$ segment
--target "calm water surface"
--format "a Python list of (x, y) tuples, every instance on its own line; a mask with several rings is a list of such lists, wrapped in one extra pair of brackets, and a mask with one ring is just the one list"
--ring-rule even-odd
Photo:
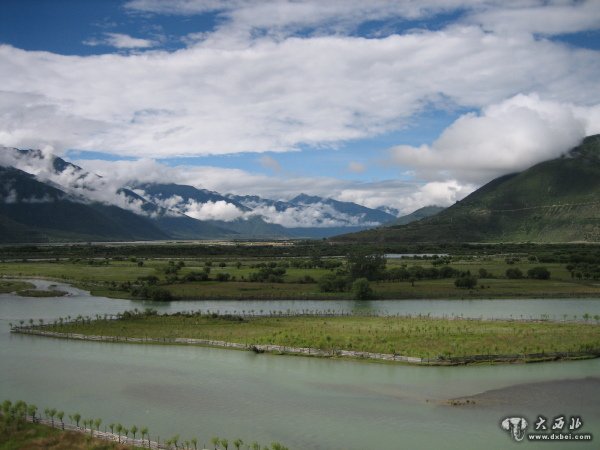
[[(149, 427), (152, 437), (163, 440), (177, 433), (185, 440), (195, 436), (208, 445), (211, 436), (257, 440), (266, 444), (278, 439), (293, 449), (324, 449), (475, 448), (498, 449), (517, 447), (499, 427), (499, 420), (508, 415), (522, 414), (533, 420), (538, 413), (551, 417), (562, 414), (583, 416), (585, 431), (595, 433), (595, 443), (561, 443), (561, 448), (597, 448), (600, 437), (600, 393), (590, 393), (585, 401), (569, 402), (548, 406), (548, 399), (529, 402), (518, 410), (506, 410), (506, 406), (454, 408), (439, 404), (445, 399), (526, 383), (600, 376), (600, 360), (522, 365), (451, 367), (419, 367), (270, 355), (199, 347), (134, 345), (68, 341), (9, 334), (8, 323), (31, 318), (50, 320), (58, 317), (112, 313), (151, 305), (163, 311), (190, 310), (232, 311), (321, 310), (351, 311), (360, 306), (353, 302), (191, 302), (176, 302), (165, 305), (99, 298), (69, 287), (70, 296), (59, 298), (24, 298), (0, 294), (0, 398), (23, 399), (41, 407), (56, 407), (70, 413), (77, 411), (89, 418), (101, 417), (105, 424), (112, 422)], [(549, 314), (561, 319), (564, 315), (600, 314), (600, 300), (574, 300), (420, 301), (370, 302), (360, 307), (374, 313), (452, 315), (502, 317)], [(527, 447), (549, 448), (547, 443), (527, 443)], [(41, 288), (48, 282), (37, 282)]]

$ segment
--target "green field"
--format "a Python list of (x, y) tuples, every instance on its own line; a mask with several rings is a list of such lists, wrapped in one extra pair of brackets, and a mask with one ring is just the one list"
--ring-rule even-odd
[(44, 330), (66, 333), (79, 333), (89, 335), (149, 338), (188, 338), (217, 340), (247, 344), (269, 344), (293, 347), (308, 347), (329, 350), (333, 349), (395, 354), (427, 358), (498, 354), (520, 354), (562, 352), (600, 352), (600, 325), (593, 323), (568, 323), (470, 320), (458, 319), (454, 320), (417, 317), (338, 316), (334, 317), (308, 316), (260, 317), (246, 318), (227, 316), (211, 316), (196, 314), (154, 315), (141, 314), (117, 320), (93, 320), (88, 323), (76, 323), (49, 325)]
[[(310, 259), (294, 258), (231, 258), (167, 259), (149, 258), (41, 261), (0, 262), (0, 275), (11, 277), (39, 277), (68, 282), (90, 291), (94, 294), (118, 298), (133, 298), (137, 295), (131, 290), (145, 277), (156, 277), (156, 286), (168, 291), (175, 299), (343, 299), (352, 298), (352, 292), (323, 292), (317, 282), (325, 276), (346, 267), (346, 258), (324, 258), (325, 263), (342, 264), (337, 270), (320, 267), (292, 267), (299, 261), (306, 263)], [(469, 271), (477, 276), (482, 268), (488, 273), (484, 276), (478, 276), (477, 285), (472, 289), (459, 289), (454, 284), (455, 278), (427, 279), (415, 279), (411, 281), (372, 281), (373, 298), (388, 299), (449, 298), (600, 297), (600, 281), (591, 277), (577, 278), (566, 268), (566, 264), (554, 262), (542, 264), (552, 273), (549, 281), (528, 278), (512, 279), (506, 277), (506, 269), (517, 268), (525, 275), (529, 269), (542, 265), (534, 259), (530, 260), (525, 256), (509, 258), (505, 255), (485, 256), (453, 256), (449, 263), (451, 268), (461, 271)], [(249, 282), (251, 274), (260, 270), (257, 265), (270, 263), (285, 266), (285, 273), (279, 282)], [(431, 259), (387, 259), (386, 271), (396, 268), (410, 269), (419, 266), (425, 269), (442, 266)], [(203, 271), (210, 264), (209, 281), (186, 281), (186, 275)], [(5, 280), (0, 285), (0, 292), (8, 292), (27, 288)], [(175, 274), (168, 275), (169, 261), (175, 264), (184, 264)], [(220, 274), (227, 274), (229, 281), (215, 281)]]

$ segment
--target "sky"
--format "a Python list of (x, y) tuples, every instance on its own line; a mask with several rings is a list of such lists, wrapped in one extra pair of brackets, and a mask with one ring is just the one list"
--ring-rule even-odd
[(3, 0), (0, 4), (0, 146), (49, 150), (101, 175), (133, 180), (175, 182), (226, 193), (258, 195), (275, 199), (289, 199), (302, 192), (375, 207), (392, 207), (404, 214), (426, 205), (451, 205), (491, 179), (560, 155), (587, 135), (600, 133), (600, 1), (592, 0), (263, 0), (53, 0)]

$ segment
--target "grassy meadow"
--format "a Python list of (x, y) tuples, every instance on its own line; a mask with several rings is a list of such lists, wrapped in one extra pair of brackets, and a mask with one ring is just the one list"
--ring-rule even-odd
[[(350, 292), (323, 292), (318, 283), (324, 276), (345, 268), (345, 258), (325, 258), (325, 264), (340, 265), (334, 268), (314, 267), (307, 258), (220, 258), (191, 259), (128, 258), (0, 262), (0, 275), (7, 277), (40, 277), (72, 283), (95, 294), (118, 298), (135, 298), (132, 287), (149, 277), (155, 277), (156, 285), (170, 293), (174, 299), (341, 299), (353, 297)], [(454, 284), (455, 278), (372, 281), (373, 297), (383, 299), (454, 298), (585, 297), (600, 297), (600, 281), (575, 277), (563, 264), (554, 262), (542, 264), (552, 273), (550, 279), (542, 280), (526, 278), (512, 279), (506, 277), (506, 269), (517, 268), (525, 275), (529, 269), (542, 265), (533, 259), (497, 256), (454, 256), (447, 264), (458, 271), (469, 271), (477, 276), (477, 284), (471, 289), (459, 289)], [(420, 267), (426, 269), (440, 266), (434, 258), (420, 259), (387, 259), (386, 269)], [(286, 272), (276, 281), (250, 281), (252, 274), (258, 271), (261, 264), (283, 266)], [(0, 292), (9, 292), (28, 288), (3, 279), (0, 283)], [(210, 270), (206, 281), (185, 280), (187, 275), (201, 272)], [(168, 273), (174, 262), (177, 266), (176, 273)], [(227, 281), (217, 281), (219, 274), (225, 274)], [(486, 272), (485, 276), (478, 275), (481, 270)]]

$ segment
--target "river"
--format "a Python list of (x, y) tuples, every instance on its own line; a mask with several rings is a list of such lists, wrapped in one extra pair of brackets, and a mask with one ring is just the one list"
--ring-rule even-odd
[[(498, 424), (506, 416), (522, 415), (532, 422), (539, 415), (550, 417), (561, 415), (582, 417), (584, 425), (580, 431), (594, 433), (596, 443), (561, 443), (561, 447), (596, 448), (600, 433), (600, 389), (595, 389), (600, 373), (600, 359), (523, 365), (448, 367), (422, 367), (273, 355), (200, 347), (117, 344), (71, 341), (10, 334), (8, 324), (31, 318), (51, 320), (60, 316), (107, 314), (150, 305), (162, 311), (188, 310), (235, 311), (337, 310), (356, 309), (356, 302), (291, 302), (176, 302), (169, 304), (152, 304), (95, 297), (75, 288), (59, 285), (71, 295), (57, 298), (23, 298), (8, 294), (0, 295), (0, 398), (22, 399), (41, 408), (54, 407), (69, 413), (80, 412), (84, 418), (102, 418), (105, 424), (116, 421), (126, 425), (149, 426), (151, 437), (163, 440), (179, 433), (184, 440), (195, 436), (208, 446), (212, 435), (262, 442), (280, 441), (292, 449), (360, 449), (437, 448), (458, 449), (471, 448), (504, 449), (516, 445)], [(546, 314), (557, 317), (600, 313), (600, 300), (479, 300), (371, 302), (360, 309), (373, 313), (388, 313), (502, 317)], [(473, 395), (506, 388), (491, 401), (463, 408), (444, 405), (445, 399)], [(529, 443), (524, 446), (547, 448), (548, 443)], [(563, 380), (581, 380), (587, 377), (590, 382), (567, 383)], [(518, 388), (522, 383), (531, 383), (530, 387)], [(48, 282), (39, 281), (38, 287), (45, 287)]]

